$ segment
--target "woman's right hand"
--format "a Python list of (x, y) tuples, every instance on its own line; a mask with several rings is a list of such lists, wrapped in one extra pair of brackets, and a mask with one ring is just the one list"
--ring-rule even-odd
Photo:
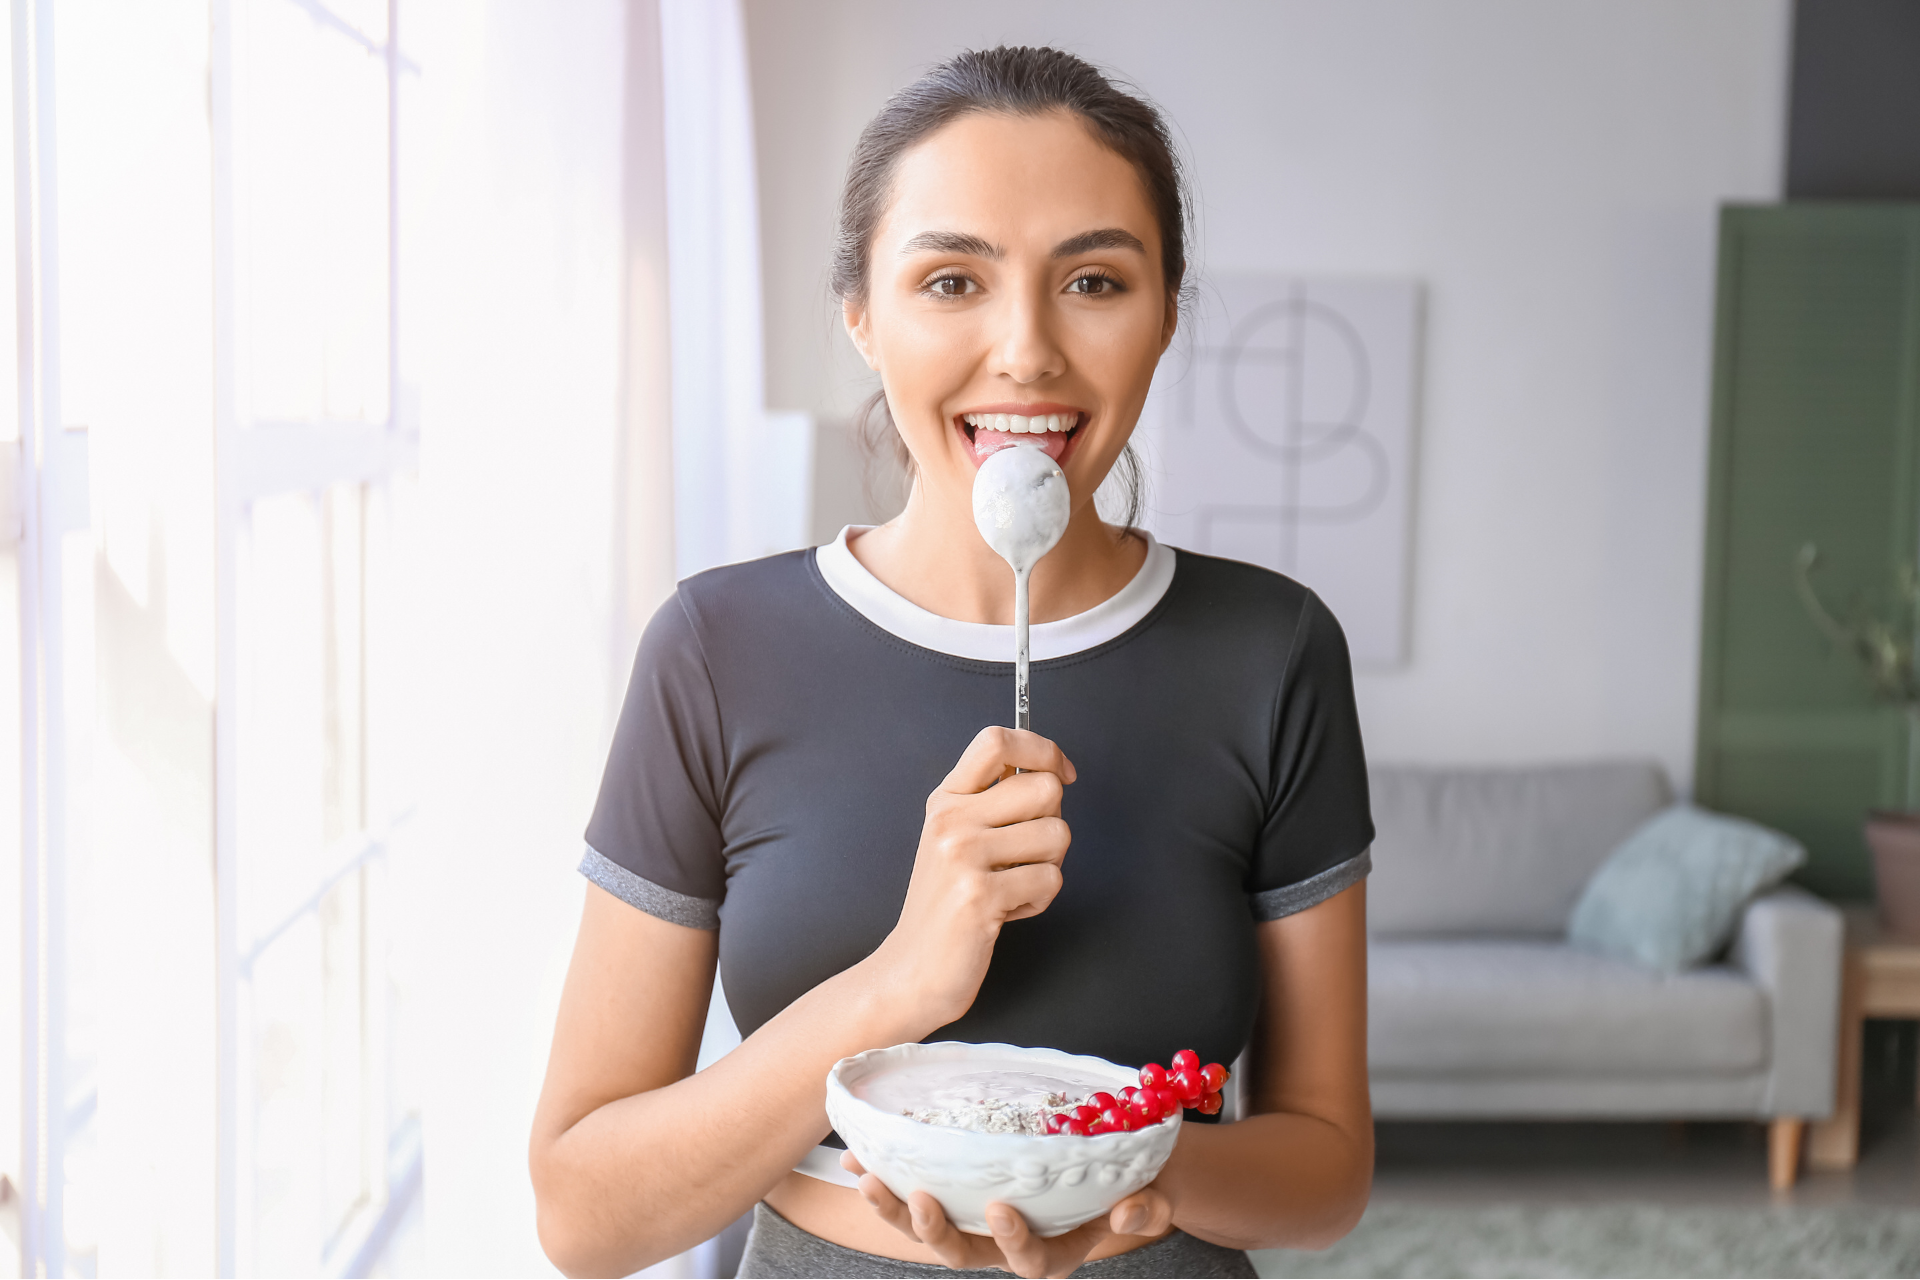
[(890, 988), (908, 994), (929, 1031), (958, 1019), (971, 1005), (986, 974), (1002, 924), (1044, 912), (1062, 885), (1061, 865), (1072, 837), (1061, 815), (1062, 790), (1076, 778), (1074, 767), (1053, 742), (1029, 731), (994, 726), (981, 730), (941, 785), (928, 798), (922, 834), (900, 921), (869, 961), (885, 974)]

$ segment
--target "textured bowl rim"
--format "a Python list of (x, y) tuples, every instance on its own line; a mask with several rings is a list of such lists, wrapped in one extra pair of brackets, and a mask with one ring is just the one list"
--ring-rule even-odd
[(952, 1134), (975, 1138), (1047, 1143), (1049, 1150), (1060, 1151), (1072, 1144), (1116, 1143), (1152, 1132), (1157, 1125), (1168, 1125), (1176, 1131), (1184, 1121), (1184, 1108), (1168, 1119), (1140, 1129), (1115, 1131), (1095, 1135), (1006, 1133), (996, 1134), (948, 1126), (925, 1124), (898, 1113), (884, 1110), (853, 1093), (844, 1077), (891, 1054), (907, 1058), (912, 1052), (936, 1049), (997, 1050), (1017, 1055), (1041, 1055), (1047, 1060), (1067, 1064), (1081, 1064), (1097, 1072), (1131, 1073), (1132, 1083), (1138, 1084), (1138, 1070), (1092, 1055), (1074, 1054), (1044, 1046), (1020, 1046), (999, 1042), (940, 1041), (936, 1042), (911, 1042), (868, 1050), (839, 1060), (828, 1070), (826, 1089), (848, 1103), (891, 1123), (911, 1126), (925, 1135)]

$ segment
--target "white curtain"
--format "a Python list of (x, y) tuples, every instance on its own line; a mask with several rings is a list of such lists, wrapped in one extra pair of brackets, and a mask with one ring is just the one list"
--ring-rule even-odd
[(743, 18), (738, 0), (660, 0), (668, 232), (676, 565), (677, 576), (791, 547), (804, 542), (811, 469), (811, 424), (799, 415), (765, 413), (760, 261), (752, 115)]
[[(802, 544), (808, 525), (812, 453), (811, 421), (804, 415), (765, 412), (760, 250), (753, 128), (744, 22), (738, 0), (659, 0), (670, 317), (674, 559), (676, 577)], [(740, 1241), (732, 1232), (639, 1273), (645, 1276), (731, 1276)], [(703, 1068), (738, 1044), (740, 1038), (717, 982), (697, 1066)]]

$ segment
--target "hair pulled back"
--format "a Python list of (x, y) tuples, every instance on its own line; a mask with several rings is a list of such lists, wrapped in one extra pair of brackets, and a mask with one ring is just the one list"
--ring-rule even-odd
[(1153, 105), (1119, 88), (1089, 62), (1053, 47), (1001, 47), (985, 51), (966, 51), (931, 68), (921, 78), (895, 93), (864, 129), (852, 154), (842, 195), (830, 282), (836, 298), (860, 300), (866, 297), (873, 236), (889, 200), (893, 175), (900, 155), (942, 127), (969, 114), (988, 113), (1031, 117), (1062, 110), (1077, 115), (1101, 143), (1134, 166), (1153, 208), (1161, 237), (1161, 266), (1169, 298), (1179, 295), (1186, 266), (1187, 198), (1181, 170), (1164, 121)]
[[(1181, 169), (1163, 118), (1152, 104), (1118, 87), (1093, 65), (1070, 53), (1047, 47), (1000, 47), (984, 51), (966, 51), (934, 66), (916, 81), (895, 93), (864, 129), (852, 153), (842, 195), (830, 275), (832, 294), (841, 301), (864, 301), (868, 292), (873, 237), (891, 197), (893, 177), (902, 154), (947, 124), (976, 112), (1032, 117), (1063, 110), (1079, 118), (1099, 142), (1133, 165), (1154, 212), (1160, 234), (1162, 276), (1170, 302), (1181, 298), (1185, 272), (1189, 201)], [(903, 464), (909, 461), (880, 392), (868, 400), (855, 424), (868, 449), (889, 442)], [(1124, 525), (1135, 522), (1140, 504), (1140, 468), (1130, 444), (1115, 465), (1129, 496)]]

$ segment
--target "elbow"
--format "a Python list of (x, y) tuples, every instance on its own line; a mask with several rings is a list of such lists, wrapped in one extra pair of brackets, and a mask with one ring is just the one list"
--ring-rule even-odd
[(1370, 1189), (1351, 1197), (1318, 1220), (1303, 1225), (1283, 1246), (1292, 1249), (1317, 1252), (1326, 1250), (1346, 1237), (1358, 1224), (1367, 1206)]
[(556, 1270), (566, 1277), (596, 1277), (625, 1276), (660, 1259), (636, 1254), (633, 1241), (612, 1239), (603, 1228), (596, 1229), (592, 1215), (580, 1212), (560, 1198), (540, 1193), (536, 1188), (536, 1229), (541, 1248)]
[(1345, 1238), (1359, 1223), (1370, 1201), (1373, 1166), (1371, 1144), (1367, 1145), (1364, 1157), (1323, 1205), (1323, 1211), (1306, 1222), (1298, 1224), (1298, 1229), (1284, 1247), (1318, 1252), (1327, 1249)]
[(536, 1195), (536, 1229), (541, 1248), (556, 1270), (566, 1277), (623, 1277), (672, 1257), (682, 1248), (622, 1235), (593, 1220), (593, 1216), (562, 1207)]
[(615, 1239), (604, 1214), (594, 1213), (589, 1196), (550, 1144), (545, 1150), (537, 1148), (531, 1153), (530, 1170), (535, 1199), (537, 1237), (544, 1253), (556, 1269), (567, 1277), (624, 1276), (658, 1259), (632, 1257), (635, 1241)]
[(568, 1197), (560, 1184), (564, 1182), (550, 1152), (544, 1152), (536, 1148), (530, 1159), (530, 1170), (535, 1199), (537, 1237), (543, 1252), (558, 1271), (569, 1278), (610, 1273), (596, 1268), (590, 1255), (592, 1251), (577, 1221), (577, 1215), (567, 1211)]
[(537, 1234), (542, 1250), (554, 1267), (564, 1276), (577, 1277), (613, 1273), (593, 1267), (577, 1234), (542, 1197), (537, 1200), (536, 1221)]
[(1321, 1152), (1324, 1158), (1314, 1165), (1320, 1176), (1303, 1188), (1298, 1183), (1266, 1200), (1266, 1216), (1261, 1228), (1242, 1241), (1220, 1241), (1248, 1249), (1280, 1248), (1316, 1252), (1326, 1250), (1344, 1239), (1359, 1223), (1370, 1201), (1374, 1159), (1370, 1124), (1343, 1143), (1345, 1150)]
[(535, 1228), (542, 1251), (557, 1270), (568, 1277), (623, 1277), (677, 1255), (713, 1234), (704, 1217), (684, 1214), (685, 1205), (662, 1201), (644, 1189), (621, 1185), (622, 1174), (598, 1166), (563, 1135), (543, 1140), (536, 1137), (529, 1151), (529, 1175), (535, 1199)]

